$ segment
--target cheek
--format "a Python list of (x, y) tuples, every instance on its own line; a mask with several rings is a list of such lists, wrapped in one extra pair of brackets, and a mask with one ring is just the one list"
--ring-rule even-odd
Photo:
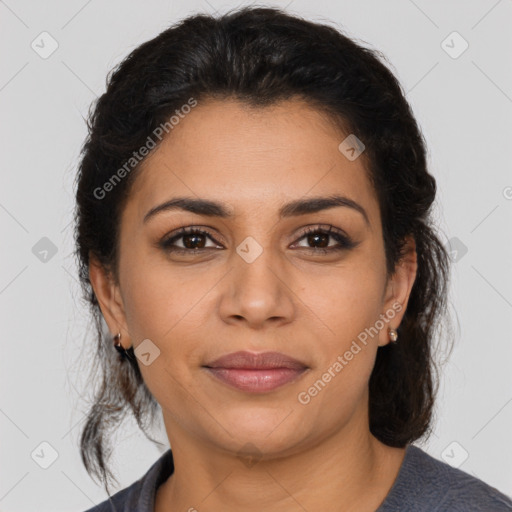
[(347, 265), (346, 267), (329, 270), (329, 276), (318, 276), (314, 280), (309, 276), (305, 278), (301, 290), (302, 299), (308, 307), (305, 311), (310, 311), (312, 320), (318, 325), (318, 329), (325, 333), (333, 348), (341, 349), (348, 342), (357, 336), (361, 332), (375, 324), (381, 312), (384, 281), (382, 271), (369, 265)]
[(171, 269), (170, 264), (164, 260), (156, 262), (147, 258), (144, 254), (138, 255), (133, 253), (124, 260), (122, 267), (124, 274), (121, 278), (123, 283), (125, 312), (127, 324), (134, 339), (132, 340), (135, 345), (146, 337), (162, 343), (183, 327), (182, 323), (198, 304), (209, 286), (209, 280), (190, 279), (190, 272)]
[(185, 390), (193, 388), (194, 384), (189, 375), (188, 367), (194, 363), (202, 337), (197, 335), (198, 331), (197, 319), (194, 315), (194, 307), (205, 307), (204, 292), (212, 286), (200, 280), (192, 280), (184, 277), (184, 273), (170, 271), (169, 267), (161, 264), (156, 265), (148, 264), (146, 259), (141, 259), (139, 264), (134, 258), (125, 263), (124, 296), (125, 314), (132, 344), (134, 349), (148, 338), (156, 347), (149, 345), (157, 356), (146, 366), (140, 358), (138, 363), (144, 382), (157, 401), (164, 407), (173, 409), (173, 404), (185, 404), (191, 395)]
[[(206, 319), (200, 316), (211, 307), (211, 296), (206, 294), (219, 280), (219, 276), (212, 272), (191, 279), (191, 268), (187, 272), (174, 269), (165, 261), (156, 263), (148, 258), (133, 253), (124, 261), (123, 299), (125, 307), (126, 320), (134, 350), (144, 340), (149, 339), (156, 345), (158, 356), (151, 365), (138, 364), (141, 372), (149, 388), (156, 397), (168, 395), (171, 389), (168, 385), (175, 379), (187, 386), (191, 386), (188, 368), (197, 365), (204, 351), (205, 335), (201, 330), (201, 326)], [(172, 386), (173, 393), (179, 392), (179, 386)]]
[(329, 410), (333, 416), (349, 414), (357, 405), (366, 391), (368, 383), (374, 364), (378, 346), (378, 337), (375, 326), (381, 312), (383, 291), (385, 283), (384, 266), (372, 258), (360, 258), (352, 264), (331, 270), (329, 277), (323, 276), (315, 280), (310, 277), (303, 282), (302, 297), (308, 307), (305, 311), (313, 311), (311, 317), (318, 327), (314, 329), (317, 335), (317, 345), (315, 350), (318, 364), (301, 389), (302, 394), (298, 401), (303, 404), (309, 403), (306, 410), (323, 415), (322, 411)]
[(312, 418), (322, 418), (326, 425), (334, 427), (348, 420), (360, 404), (364, 402), (364, 396), (367, 392), (369, 379), (374, 366), (378, 345), (378, 337), (376, 332), (371, 330), (380, 314), (379, 290), (372, 286), (364, 287), (356, 286), (357, 282), (352, 282), (355, 276), (333, 284), (330, 293), (330, 300), (324, 296), (315, 298), (318, 314), (329, 329), (322, 329), (326, 334), (317, 336), (317, 345), (315, 351), (317, 363), (314, 370), (298, 391), (296, 398), (300, 408)]

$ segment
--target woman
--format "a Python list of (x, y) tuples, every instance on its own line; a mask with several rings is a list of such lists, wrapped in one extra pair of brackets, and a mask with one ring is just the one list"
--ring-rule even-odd
[(435, 392), (433, 340), (446, 306), (448, 259), (429, 218), (436, 191), (435, 180), (427, 171), (425, 142), (397, 80), (375, 54), (335, 30), (270, 8), (244, 8), (215, 19), (204, 14), (190, 17), (134, 50), (110, 77), (106, 93), (100, 97), (91, 116), (77, 181), (76, 238), (81, 280), (97, 323), (102, 379), (81, 436), (82, 459), (89, 473), (103, 479), (108, 494), (109, 435), (129, 410), (143, 431), (154, 422), (160, 409), (171, 448), (140, 479), (90, 511), (278, 511), (511, 510), (512, 500), (489, 485), (432, 457), (411, 443), (429, 434)]

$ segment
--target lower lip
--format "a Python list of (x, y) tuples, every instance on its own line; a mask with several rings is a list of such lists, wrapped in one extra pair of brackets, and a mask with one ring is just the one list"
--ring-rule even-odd
[(221, 381), (233, 387), (246, 392), (255, 393), (261, 393), (271, 391), (283, 385), (296, 379), (305, 372), (306, 368), (300, 370), (287, 368), (265, 369), (256, 370), (246, 369), (220, 368), (206, 368), (211, 374)]

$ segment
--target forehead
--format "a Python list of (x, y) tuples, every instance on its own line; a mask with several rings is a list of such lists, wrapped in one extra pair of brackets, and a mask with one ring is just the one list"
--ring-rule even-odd
[(282, 102), (273, 106), (254, 108), (235, 100), (209, 101), (199, 104), (183, 117), (157, 148), (146, 158), (136, 179), (127, 206), (137, 209), (139, 219), (154, 205), (179, 195), (195, 196), (224, 202), (230, 206), (234, 215), (250, 215), (263, 208), (278, 209), (280, 204), (292, 198), (340, 193), (364, 205), (371, 217), (375, 212), (376, 198), (361, 157), (351, 161), (337, 148), (349, 134), (345, 133), (323, 114), (299, 100)]

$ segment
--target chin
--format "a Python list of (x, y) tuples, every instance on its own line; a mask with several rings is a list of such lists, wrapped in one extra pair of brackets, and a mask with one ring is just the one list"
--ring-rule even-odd
[(275, 458), (290, 452), (305, 439), (311, 436), (303, 419), (291, 408), (282, 407), (278, 409), (272, 408), (253, 407), (249, 410), (222, 414), (222, 425), (226, 430), (222, 429), (218, 432), (222, 434), (222, 439), (215, 439), (216, 443), (232, 453), (249, 454), (255, 451), (260, 457)]

